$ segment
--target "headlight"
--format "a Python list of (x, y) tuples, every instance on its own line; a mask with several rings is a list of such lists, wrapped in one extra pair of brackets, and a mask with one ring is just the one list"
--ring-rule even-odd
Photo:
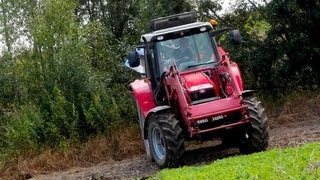
[(203, 85), (192, 86), (190, 89), (190, 97), (192, 101), (202, 100), (203, 99), (210, 98), (214, 97), (214, 93), (213, 86), (210, 84), (201, 84)]

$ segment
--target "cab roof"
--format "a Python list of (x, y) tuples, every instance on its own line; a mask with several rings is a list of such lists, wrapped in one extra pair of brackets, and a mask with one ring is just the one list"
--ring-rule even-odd
[(193, 22), (195, 23), (183, 24), (185, 25), (176, 26), (168, 28), (155, 31), (142, 35), (140, 41), (143, 42), (144, 42), (143, 39), (144, 37), (149, 43), (152, 39), (152, 38), (160, 35), (164, 35), (170, 33), (182, 31), (190, 29), (197, 28), (205, 27), (210, 29), (210, 30), (212, 29), (212, 25), (208, 22)]

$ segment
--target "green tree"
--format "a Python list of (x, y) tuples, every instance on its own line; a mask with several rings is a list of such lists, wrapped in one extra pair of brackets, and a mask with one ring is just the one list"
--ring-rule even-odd
[(285, 2), (277, 0), (273, 0), (267, 7), (268, 8), (267, 15), (267, 20), (271, 25), (271, 29), (268, 35), (268, 41), (273, 43), (278, 57), (274, 62), (279, 67), (278, 75), (283, 78), (283, 82), (290, 86), (303, 86), (307, 85), (309, 86), (316, 85), (317, 88), (320, 82), (319, 80), (320, 64), (319, 60), (320, 56), (319, 45), (320, 47), (320, 41), (318, 37), (320, 30), (320, 4), (318, 0), (304, 1), (305, 0), (293, 1), (293, 0)]

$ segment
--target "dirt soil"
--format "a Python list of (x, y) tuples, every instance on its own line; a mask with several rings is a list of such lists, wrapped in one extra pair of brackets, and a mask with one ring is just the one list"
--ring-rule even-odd
[[(153, 163), (148, 160), (144, 154), (136, 157), (120, 161), (110, 161), (99, 164), (93, 167), (85, 168), (76, 168), (63, 172), (57, 172), (50, 174), (37, 176), (32, 179), (43, 179), (47, 180), (56, 179), (126, 179), (144, 179), (158, 172), (159, 168)], [(299, 122), (287, 122), (283, 124), (273, 125), (270, 128), (270, 134), (269, 149), (276, 148), (280, 148), (292, 146), (297, 146), (305, 143), (306, 142), (320, 141), (320, 126), (319, 119), (315, 119)], [(220, 145), (220, 142), (216, 140), (198, 144), (187, 145), (187, 150), (184, 156), (184, 165), (195, 165), (211, 163), (212, 161), (239, 154), (238, 148), (231, 148), (227, 149)]]

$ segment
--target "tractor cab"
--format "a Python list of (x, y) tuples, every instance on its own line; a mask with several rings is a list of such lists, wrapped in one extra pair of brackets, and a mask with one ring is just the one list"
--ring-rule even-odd
[(156, 63), (157, 71), (157, 75), (167, 71), (171, 66), (176, 66), (177, 70), (181, 72), (193, 69), (197, 69), (206, 66), (211, 66), (218, 61), (218, 57), (215, 48), (215, 44), (209, 33), (209, 30), (212, 29), (209, 24), (205, 23), (203, 24), (199, 24), (193, 31), (189, 29), (187, 30), (180, 30), (173, 33), (176, 34), (174, 39), (169, 39), (165, 37), (172, 36), (171, 33), (158, 35), (155, 39), (154, 44), (154, 60)]
[[(218, 31), (214, 31), (213, 25), (208, 22), (197, 22), (197, 17), (196, 12), (190, 12), (177, 15), (155, 19), (150, 22), (150, 32), (141, 36), (141, 42), (143, 45), (138, 46), (134, 51), (129, 53), (128, 58), (126, 62), (126, 66), (140, 73), (151, 79), (153, 89), (156, 89), (156, 87), (159, 82), (161, 75), (166, 72), (171, 68), (175, 68), (176, 71), (181, 72), (206, 68), (213, 68), (221, 59), (215, 40), (212, 36), (230, 29), (223, 29)], [(239, 33), (233, 30), (231, 36), (236, 43), (241, 42), (241, 37)]]
[(146, 64), (144, 72), (139, 71), (139, 73), (144, 73), (153, 80), (157, 81), (157, 77), (160, 77), (162, 73), (168, 71), (171, 67), (175, 67), (180, 72), (197, 69), (204, 67), (211, 66), (218, 62), (218, 54), (216, 44), (210, 32), (212, 32), (213, 28), (211, 24), (207, 22), (196, 22), (196, 15), (195, 11), (190, 13), (185, 13), (179, 16), (168, 17), (166, 18), (161, 18), (151, 21), (151, 25), (150, 25), (152, 32), (142, 35), (141, 40), (144, 45), (136, 48), (136, 52), (144, 48), (144, 55), (134, 52), (135, 56), (128, 57), (128, 61), (126, 63), (129, 68), (135, 68), (129, 65), (137, 65), (142, 66), (142, 64)]

